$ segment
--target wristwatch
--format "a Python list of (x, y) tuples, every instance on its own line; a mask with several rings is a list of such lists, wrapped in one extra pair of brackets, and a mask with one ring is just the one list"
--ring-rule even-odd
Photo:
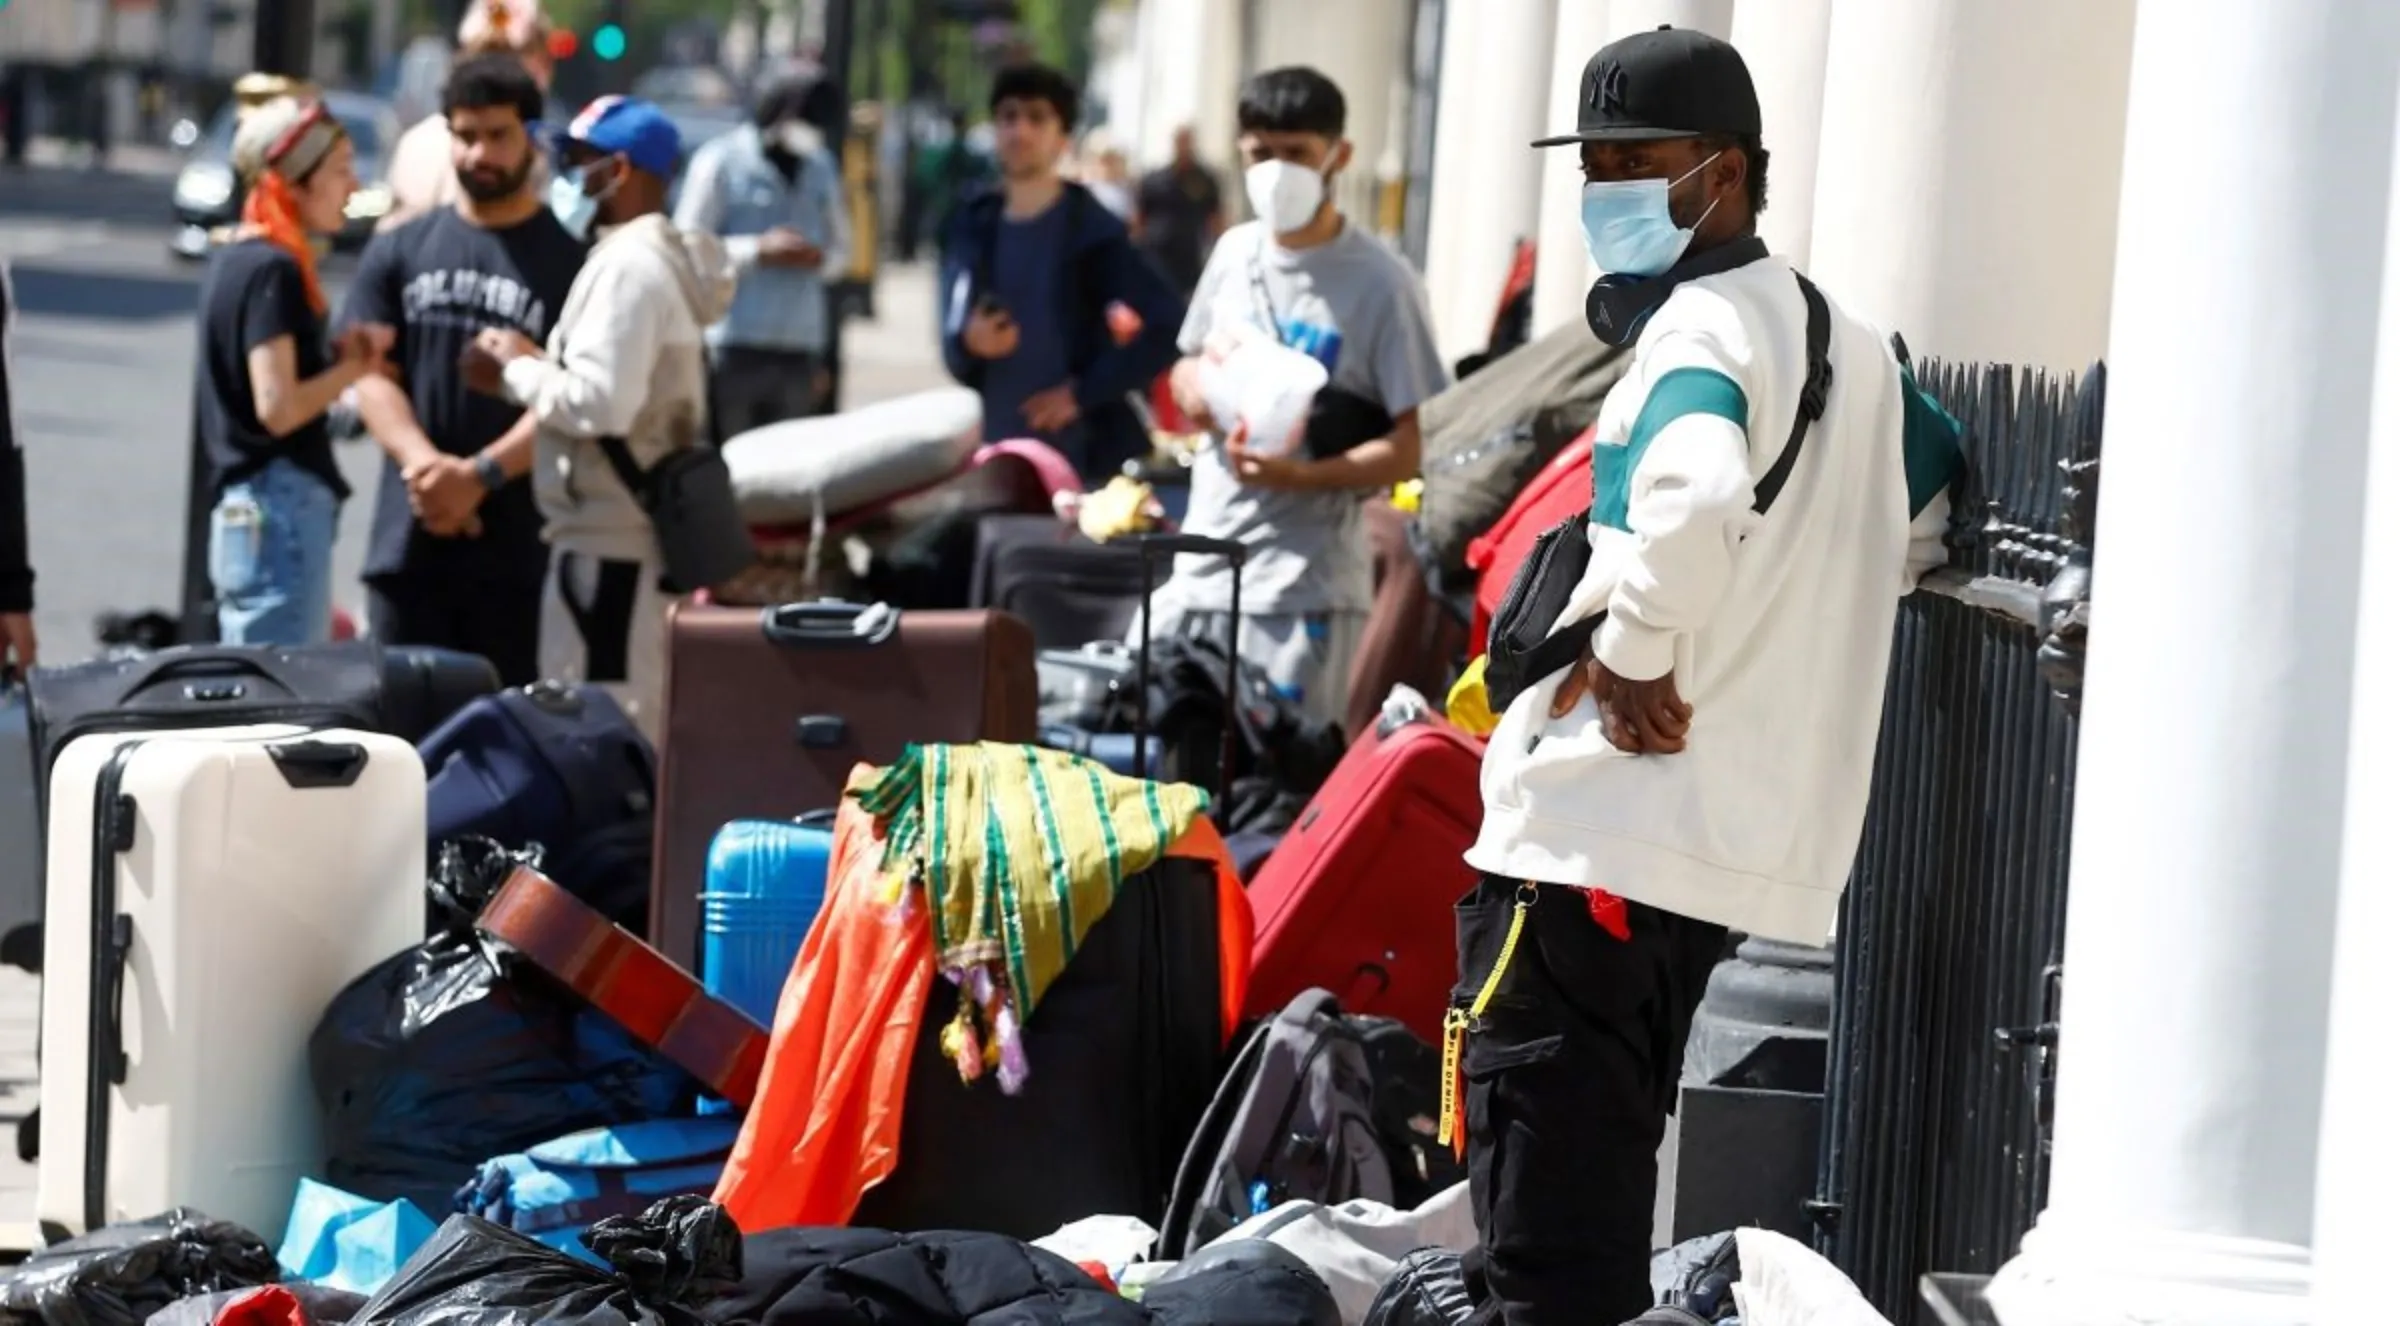
[(506, 484), (507, 477), (499, 463), (489, 455), (479, 454), (473, 458), (473, 467), (476, 474), (488, 491), (496, 493)]

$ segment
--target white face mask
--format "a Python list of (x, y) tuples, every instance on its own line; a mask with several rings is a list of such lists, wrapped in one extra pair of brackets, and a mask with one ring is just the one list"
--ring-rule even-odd
[(1326, 196), (1326, 178), (1313, 169), (1283, 160), (1267, 160), (1248, 167), (1244, 176), (1246, 194), (1253, 210), (1276, 235), (1290, 234), (1306, 227), (1316, 216)]
[(798, 121), (787, 121), (776, 129), (776, 139), (785, 150), (796, 156), (810, 156), (824, 145), (823, 131), (813, 125)]

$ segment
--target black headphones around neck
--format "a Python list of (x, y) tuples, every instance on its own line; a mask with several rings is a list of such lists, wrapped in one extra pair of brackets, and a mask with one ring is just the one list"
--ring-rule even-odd
[(1686, 281), (1730, 271), (1769, 256), (1764, 240), (1752, 235), (1685, 257), (1658, 276), (1626, 280), (1604, 275), (1592, 285), (1586, 300), (1586, 321), (1597, 338), (1608, 345), (1625, 346), (1634, 340), (1649, 316), (1666, 301), (1676, 287)]

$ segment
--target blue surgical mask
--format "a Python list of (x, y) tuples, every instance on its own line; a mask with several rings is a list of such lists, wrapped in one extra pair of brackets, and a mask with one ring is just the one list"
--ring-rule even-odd
[(549, 205), (556, 218), (571, 236), (579, 240), (586, 239), (597, 216), (600, 200), (586, 192), (585, 171), (579, 168), (561, 171), (552, 178), (549, 187)]
[(1714, 154), (1675, 181), (1652, 179), (1585, 183), (1581, 201), (1582, 221), (1589, 253), (1604, 275), (1648, 278), (1664, 273), (1680, 259), (1692, 240), (1694, 229), (1714, 209), (1714, 200), (1690, 228), (1675, 225), (1669, 203), (1671, 188), (1705, 169), (1721, 154)]

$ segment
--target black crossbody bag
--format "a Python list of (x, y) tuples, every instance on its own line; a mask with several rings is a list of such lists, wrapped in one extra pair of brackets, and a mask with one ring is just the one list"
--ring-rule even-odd
[(624, 437), (610, 436), (596, 439), (614, 472), (650, 516), (668, 590), (681, 595), (723, 584), (755, 563), (757, 552), (741, 513), (728, 468), (718, 448), (702, 444), (675, 450), (645, 471), (635, 460)]
[[(1591, 551), (1585, 527), (1591, 518), (1588, 508), (1542, 533), (1517, 571), (1494, 614), (1487, 643), (1485, 682), (1491, 712), (1502, 713), (1530, 686), (1577, 663), (1604, 618), (1605, 612), (1552, 630), (1587, 570)], [(1833, 375), (1829, 357), (1830, 311), (1820, 291), (1804, 276), (1795, 272), (1807, 310), (1806, 345), (1807, 373), (1790, 436), (1773, 465), (1754, 487), (1753, 511), (1764, 516), (1786, 484), (1811, 426), (1822, 416)]]

